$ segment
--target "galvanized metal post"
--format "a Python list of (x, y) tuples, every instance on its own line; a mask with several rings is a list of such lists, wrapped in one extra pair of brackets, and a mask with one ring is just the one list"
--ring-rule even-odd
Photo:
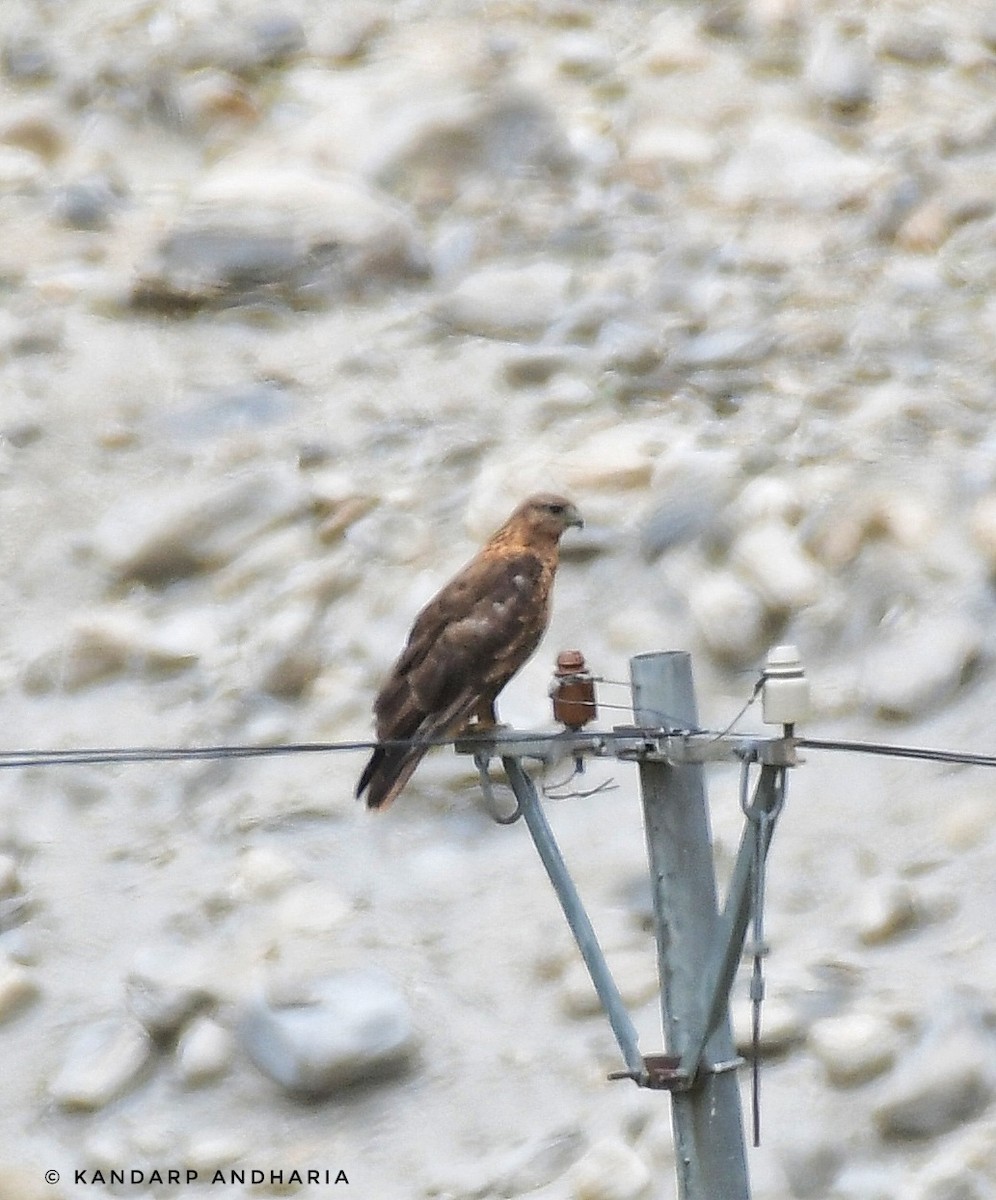
[[(681, 1058), (700, 1018), (705, 978), (718, 927), (717, 895), (702, 766), (643, 761), (639, 768), (652, 881), (665, 1040), (668, 1052)], [(684, 1200), (750, 1200), (739, 1086), (736, 1071), (728, 1068), (736, 1057), (728, 1015), (707, 1041), (700, 1072), (689, 1089), (672, 1093), (672, 1113), (680, 1197)], [(681, 651), (638, 655), (630, 661), (635, 719), (639, 725), (674, 731), (699, 727), (689, 655)]]
[(639, 1048), (637, 1031), (626, 1009), (599, 945), (594, 929), (566, 867), (532, 782), (516, 757), (504, 757), (503, 762), (507, 777), (517, 798), (519, 807), (589, 972), (594, 987), (613, 1030), (628, 1070), (639, 1080), (644, 1076), (643, 1060)]

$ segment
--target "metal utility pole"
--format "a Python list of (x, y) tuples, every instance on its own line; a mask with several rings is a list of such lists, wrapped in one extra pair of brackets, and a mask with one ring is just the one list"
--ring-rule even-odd
[[(708, 971), (719, 924), (716, 886), (702, 764), (645, 759), (638, 763), (652, 881), (665, 1043), (669, 1054), (681, 1059), (699, 1023)], [(672, 1116), (681, 1200), (749, 1200), (750, 1195), (734, 1044), (728, 1014), (718, 1024), (706, 1044), (699, 1071), (687, 1089), (672, 1091)], [(630, 661), (636, 724), (675, 731), (699, 728), (689, 654), (682, 652), (641, 654)]]

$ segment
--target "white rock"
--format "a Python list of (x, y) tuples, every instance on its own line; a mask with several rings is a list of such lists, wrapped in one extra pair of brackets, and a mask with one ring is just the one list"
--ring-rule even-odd
[(976, 1117), (996, 1096), (996, 1040), (984, 1009), (970, 996), (956, 992), (937, 1007), (937, 1014), (926, 1028), (917, 1044), (886, 1080), (873, 1109), (874, 1120), (882, 1137), (901, 1139), (936, 1137)]
[(235, 1163), (240, 1159), (251, 1157), (250, 1147), (245, 1138), (236, 1134), (206, 1132), (197, 1134), (190, 1139), (183, 1154), (183, 1165), (201, 1175), (212, 1176), (216, 1170)]
[(269, 529), (292, 520), (306, 509), (308, 494), (297, 476), (278, 469), (255, 469), (234, 477), (200, 483), (185, 482), (183, 490), (127, 497), (99, 523), (91, 538), (94, 550), (119, 577), (158, 585), (227, 562)]
[(908, 719), (937, 707), (952, 698), (982, 650), (981, 632), (973, 620), (954, 612), (942, 615), (927, 615), (901, 624), (883, 634), (872, 647), (866, 658), (860, 686), (862, 701), (877, 713), (890, 718)]
[(32, 151), (18, 146), (0, 145), (0, 193), (25, 191), (41, 187), (44, 183), (46, 171), (44, 162)]
[(129, 1008), (153, 1038), (162, 1038), (172, 1035), (201, 1007), (215, 999), (203, 982), (197, 956), (181, 947), (170, 945), (144, 947), (136, 954), (125, 981), (125, 987)]
[(276, 903), (273, 911), (281, 936), (291, 938), (301, 936), (325, 937), (334, 933), (348, 917), (352, 909), (348, 900), (336, 888), (318, 881), (311, 881), (293, 886), (282, 895)]
[(459, 331), (502, 340), (517, 341), (535, 340), (557, 317), (567, 302), (572, 276), (569, 268), (555, 262), (543, 261), (520, 267), (488, 266), (467, 277), (436, 305), (436, 314), (443, 323)]
[(577, 76), (586, 79), (596, 79), (610, 72), (616, 63), (616, 57), (611, 47), (598, 37), (586, 32), (577, 32), (562, 36), (553, 47), (553, 53), (559, 70), (565, 74)]
[(567, 1174), (572, 1200), (636, 1200), (648, 1194), (652, 1180), (650, 1170), (638, 1153), (619, 1139), (603, 1138), (592, 1146)]
[(883, 1018), (872, 1014), (852, 1013), (843, 1016), (823, 1019), (811, 1026), (807, 1039), (808, 1046), (821, 1063), (830, 1082), (837, 1086), (850, 1086), (866, 1082), (891, 1067), (895, 1060), (898, 1044), (894, 1028)]
[(388, 978), (375, 972), (351, 971), (328, 976), (274, 1002), (261, 994), (247, 1006), (239, 1030), (240, 1041), (255, 1065), (289, 1093), (310, 1096), (324, 1095), (358, 1081), (377, 1078), (400, 1071), (410, 1062), (417, 1041), (407, 1002)]
[(757, 592), (729, 571), (715, 570), (703, 576), (693, 584), (688, 593), (689, 610), (697, 632), (709, 653), (720, 662), (740, 666), (755, 662), (767, 643), (765, 609)]
[(874, 87), (874, 59), (861, 29), (851, 29), (845, 21), (825, 21), (818, 30), (805, 69), (805, 80), (808, 91), (815, 99), (840, 113), (852, 113), (865, 107), (872, 98)]
[(643, 426), (632, 428), (620, 426), (593, 434), (562, 457), (562, 476), (570, 490), (582, 493), (587, 489), (602, 490), (624, 490), (645, 487), (651, 479), (654, 455), (658, 445)]
[(803, 549), (796, 534), (781, 521), (765, 521), (750, 528), (738, 537), (730, 553), (730, 562), (758, 592), (769, 610), (774, 613), (794, 612), (816, 601), (826, 584), (822, 571)]
[(428, 263), (410, 218), (400, 205), (357, 178), (250, 160), (220, 164), (195, 189), (175, 228), (162, 240), (156, 256), (140, 272), (132, 295), (137, 303), (154, 305), (226, 303), (265, 285), (285, 296), (299, 301), (330, 300), (352, 291), (364, 291), (370, 283), (424, 276)]
[(911, 928), (917, 921), (917, 904), (916, 895), (911, 885), (904, 880), (892, 879), (878, 879), (869, 883), (857, 897), (854, 924), (860, 941), (867, 945), (876, 945), (888, 941)]
[[(606, 958), (623, 1000), (628, 1007), (636, 1008), (659, 994), (659, 986), (656, 959), (651, 947), (646, 950), (620, 950), (607, 952)], [(601, 1006), (584, 962), (575, 959), (568, 968), (562, 980), (560, 992), (560, 1004), (566, 1014), (577, 1019), (601, 1013)]]
[(977, 502), (970, 516), (971, 531), (975, 542), (990, 572), (996, 571), (996, 495), (989, 494)]
[(228, 1030), (212, 1018), (205, 1016), (200, 1016), (193, 1019), (183, 1031), (177, 1043), (176, 1052), (177, 1071), (182, 1081), (189, 1086), (199, 1086), (217, 1078), (227, 1070), (232, 1060), (234, 1049), (234, 1039)]
[(716, 191), (721, 202), (735, 208), (748, 208), (759, 203), (783, 204), (817, 210), (830, 210), (858, 198), (875, 184), (877, 171), (870, 161), (838, 148), (803, 125), (779, 116), (763, 116), (753, 124), (717, 178)]
[(78, 1030), (71, 1040), (62, 1066), (50, 1086), (51, 1096), (62, 1108), (92, 1110), (100, 1109), (135, 1085), (149, 1067), (153, 1054), (153, 1046), (150, 1037), (137, 1021), (120, 1018), (109, 1018)]
[(21, 890), (17, 860), (11, 854), (0, 853), (0, 899), (9, 898)]
[[(780, 1054), (802, 1041), (805, 1035), (805, 1026), (797, 1007), (788, 1000), (777, 995), (765, 997), (761, 1009), (761, 1020), (759, 1044), (762, 1056)], [(734, 1039), (739, 1054), (749, 1054), (752, 1048), (752, 1006), (748, 999), (742, 997), (734, 1000), (730, 1007)]]
[(298, 878), (298, 871), (291, 859), (278, 851), (266, 846), (251, 847), (241, 856), (230, 886), (230, 894), (234, 900), (269, 900), (283, 891)]
[(3, 955), (0, 958), (0, 1022), (4, 1021), (19, 1011), (39, 994), (38, 985), (32, 974), (25, 966)]

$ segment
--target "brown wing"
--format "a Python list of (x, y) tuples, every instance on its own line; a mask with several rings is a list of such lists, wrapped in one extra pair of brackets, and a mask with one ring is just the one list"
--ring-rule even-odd
[(537, 647), (547, 624), (552, 564), (528, 550), (501, 556), (480, 555), (425, 607), (415, 621), (407, 643), (375, 703), (378, 738), (383, 741), (415, 739), (416, 746), (376, 749), (359, 783), (357, 795), (369, 786), (368, 805), (382, 808), (397, 795), (434, 739), (449, 736), (469, 718), (482, 701), (490, 703)]

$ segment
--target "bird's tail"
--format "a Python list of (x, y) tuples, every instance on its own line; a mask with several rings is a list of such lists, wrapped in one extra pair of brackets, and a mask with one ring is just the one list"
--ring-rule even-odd
[(392, 747), (376, 747), (361, 776), (356, 789), (357, 799), (367, 790), (366, 804), (369, 809), (386, 809), (402, 790), (428, 750), (430, 746), (417, 744), (412, 746)]

